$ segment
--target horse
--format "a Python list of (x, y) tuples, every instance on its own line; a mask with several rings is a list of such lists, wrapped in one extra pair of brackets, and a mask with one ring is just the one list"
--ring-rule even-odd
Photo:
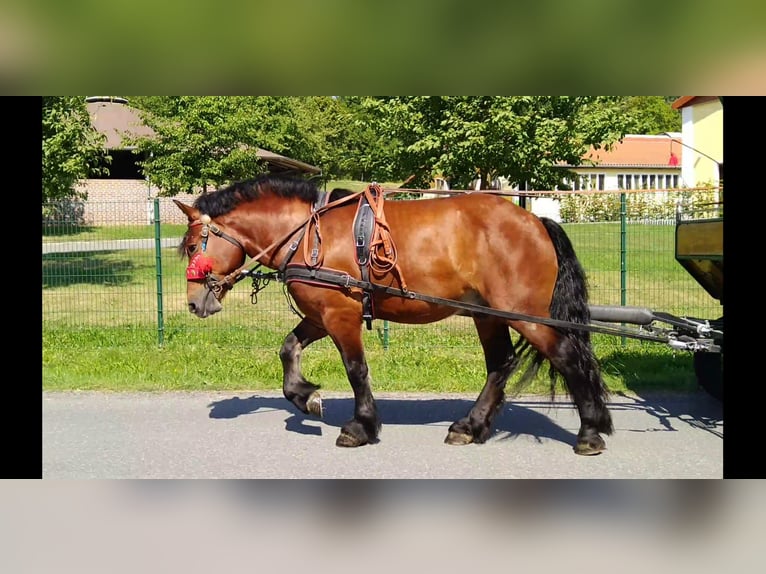
[[(305, 415), (323, 416), (320, 386), (306, 379), (301, 370), (301, 354), (310, 344), (329, 335), (340, 355), (355, 399), (353, 417), (341, 427), (336, 446), (355, 447), (378, 442), (381, 426), (362, 340), (362, 324), (374, 318), (396, 323), (427, 324), (458, 314), (471, 316), (485, 357), (486, 381), (469, 413), (451, 424), (443, 442), (451, 445), (482, 444), (492, 435), (494, 419), (505, 400), (505, 384), (517, 370), (524, 381), (535, 377), (543, 363), (548, 366), (551, 390), (561, 378), (579, 413), (580, 425), (573, 451), (580, 455), (596, 455), (607, 448), (602, 434), (611, 435), (614, 429), (607, 403), (608, 395), (587, 329), (577, 328), (590, 322), (586, 275), (563, 228), (551, 219), (537, 216), (505, 198), (489, 193), (466, 193), (443, 197), (382, 202), (387, 192), (374, 183), (361, 192), (338, 189), (328, 193), (309, 180), (271, 175), (261, 175), (197, 196), (192, 206), (173, 200), (189, 220), (186, 233), (178, 247), (179, 256), (190, 260), (186, 269), (188, 310), (201, 319), (222, 311), (225, 296), (253, 263), (277, 270), (302, 318), (280, 346), (284, 397)], [(520, 336), (516, 344), (512, 342), (511, 329)]]

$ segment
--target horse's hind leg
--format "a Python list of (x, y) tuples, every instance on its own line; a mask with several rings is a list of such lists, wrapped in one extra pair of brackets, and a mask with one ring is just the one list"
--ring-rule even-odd
[(289, 400), (302, 412), (322, 417), (322, 406), (321, 397), (318, 391), (319, 386), (306, 380), (301, 371), (301, 353), (309, 344), (326, 336), (328, 332), (307, 320), (303, 319), (285, 339), (279, 353), (283, 368), (283, 394)]
[(452, 424), (444, 442), (448, 444), (459, 445), (471, 443), (484, 443), (491, 434), (493, 420), (503, 404), (505, 385), (517, 364), (508, 326), (504, 322), (488, 316), (474, 316), (474, 322), (484, 351), (487, 374), (486, 383), (475, 403), (467, 415)]
[(581, 423), (574, 450), (577, 454), (586, 455), (598, 454), (606, 448), (605, 442), (599, 433), (613, 434), (612, 419), (606, 405), (608, 393), (601, 377), (600, 368), (593, 352), (588, 333), (584, 331), (574, 331), (563, 333), (550, 327), (538, 324), (520, 323), (516, 327), (523, 336), (544, 356), (548, 359), (555, 370), (562, 375), (569, 393), (577, 407)]

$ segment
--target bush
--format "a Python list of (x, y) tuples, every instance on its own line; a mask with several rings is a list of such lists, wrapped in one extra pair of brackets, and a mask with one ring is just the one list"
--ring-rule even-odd
[[(631, 221), (675, 221), (678, 210), (705, 213), (715, 211), (710, 208), (705, 209), (701, 207), (716, 202), (716, 191), (712, 189), (701, 191), (634, 192), (626, 193), (626, 220)], [(577, 194), (568, 194), (561, 197), (561, 218), (564, 223), (600, 222), (610, 222), (619, 221), (621, 208), (620, 193)]]

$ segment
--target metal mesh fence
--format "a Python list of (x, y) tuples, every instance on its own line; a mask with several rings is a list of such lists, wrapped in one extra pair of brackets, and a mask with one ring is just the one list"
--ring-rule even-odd
[[(229, 341), (232, 346), (254, 344), (251, 336), (244, 344), (242, 333), (257, 334), (258, 345), (274, 350), (299, 319), (290, 309), (281, 283), (274, 281), (258, 294), (257, 304), (252, 304), (249, 280), (243, 280), (226, 296), (223, 312), (201, 321), (187, 312), (185, 262), (176, 251), (186, 228), (185, 224), (156, 222), (147, 216), (146, 200), (137, 206), (115, 201), (88, 205), (89, 220), (84, 219), (77, 205), (48, 204), (43, 206), (42, 302), (44, 330), (64, 329), (73, 332), (103, 333), (104, 346), (153, 343), (176, 339), (194, 341), (215, 336), (217, 342)], [(722, 315), (721, 306), (674, 259), (675, 209), (710, 202), (711, 195), (676, 191), (652, 198), (637, 192), (624, 195), (620, 209), (620, 193), (602, 194), (601, 206), (584, 196), (560, 196), (563, 224), (587, 273), (592, 304), (642, 306), (679, 315), (714, 319)], [(392, 345), (403, 344), (425, 346), (463, 345), (476, 347), (476, 335), (470, 318), (455, 317), (431, 325), (401, 325), (375, 320), (373, 330), (364, 337), (384, 339)], [(163, 214), (174, 208), (169, 198), (159, 198), (156, 213)]]

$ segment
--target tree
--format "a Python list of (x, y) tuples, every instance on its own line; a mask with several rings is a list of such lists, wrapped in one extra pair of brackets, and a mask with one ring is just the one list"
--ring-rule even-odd
[[(383, 155), (385, 146), (369, 113), (361, 104), (363, 98), (358, 96), (307, 96), (259, 97), (204, 97), (128, 96), (132, 106), (142, 110), (146, 123), (160, 135), (159, 141), (136, 140), (145, 171), (155, 184), (165, 187), (172, 193), (204, 185), (206, 181), (218, 184), (245, 176), (249, 177), (263, 169), (257, 162), (252, 146), (265, 148), (300, 160), (321, 167), (325, 178), (367, 180), (377, 168), (376, 163)], [(221, 164), (231, 159), (226, 156), (232, 147), (248, 157), (236, 170)], [(208, 134), (209, 141), (218, 138), (218, 149), (214, 149), (200, 134)], [(235, 125), (244, 127), (238, 133), (232, 129)]]
[(104, 147), (105, 137), (93, 128), (86, 106), (85, 96), (47, 96), (42, 98), (42, 197), (43, 203), (59, 200), (69, 200), (84, 199), (85, 193), (77, 190), (75, 184), (80, 180), (96, 175), (109, 172), (107, 166), (111, 159)]
[(673, 96), (625, 96), (623, 100), (622, 106), (628, 119), (628, 133), (635, 134), (658, 134), (664, 132), (675, 132), (681, 130), (681, 117), (679, 111), (672, 109), (671, 103), (677, 98)]
[(537, 189), (550, 189), (559, 184), (566, 175), (558, 164), (580, 165), (589, 146), (608, 148), (625, 135), (627, 127), (626, 118), (620, 112), (619, 97), (535, 96), (398, 96), (365, 98), (363, 104), (377, 124), (385, 144), (376, 149), (380, 155), (371, 159), (380, 172), (374, 175), (381, 180), (413, 176), (412, 186), (427, 187), (433, 175), (440, 174), (449, 178), (454, 188), (466, 188), (474, 179), (481, 179), (481, 187), (486, 190), (496, 178), (505, 177), (512, 186), (528, 184)]
[(288, 97), (254, 96), (220, 97), (210, 96), (156, 96), (131, 98), (131, 102), (142, 111), (142, 119), (155, 133), (156, 137), (138, 137), (131, 140), (142, 157), (140, 163), (145, 174), (168, 196), (248, 178), (265, 171), (265, 166), (257, 155), (257, 148), (264, 148), (276, 153), (290, 155), (297, 151), (301, 154), (310, 147), (294, 116)]
[(289, 98), (296, 122), (306, 139), (306, 147), (300, 152), (304, 154), (295, 156), (322, 167), (324, 176), (329, 179), (342, 179), (347, 177), (352, 179), (365, 180), (371, 171), (367, 159), (372, 156), (370, 152), (378, 143), (374, 127), (368, 120), (366, 112), (360, 105), (361, 98), (354, 96), (302, 96)]

